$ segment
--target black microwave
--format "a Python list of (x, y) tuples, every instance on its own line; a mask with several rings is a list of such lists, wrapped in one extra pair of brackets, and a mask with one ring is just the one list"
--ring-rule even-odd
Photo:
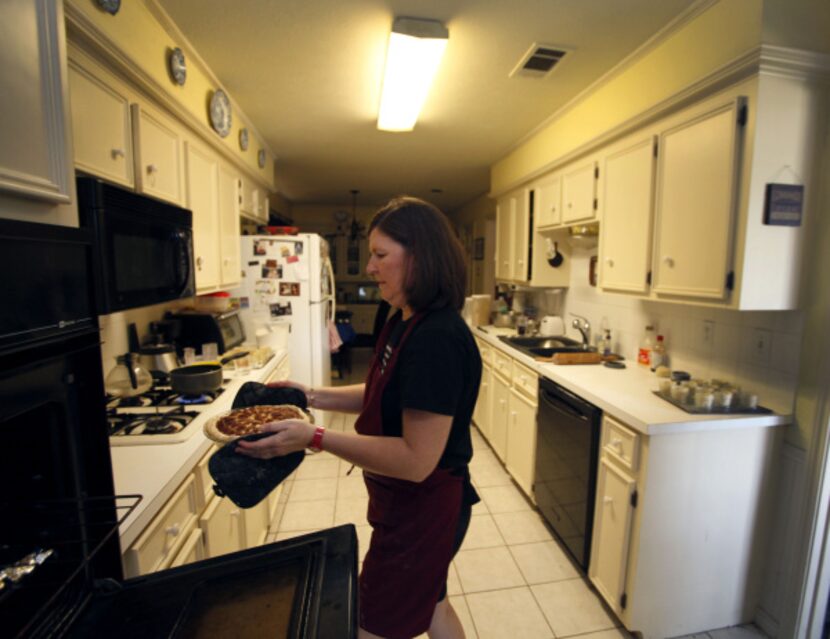
[(104, 314), (193, 296), (195, 292), (193, 253), (192, 214), (189, 210), (112, 185), (92, 177), (78, 177), (77, 182), (78, 202), (81, 225), (92, 230), (94, 237), (93, 267), (98, 314)]

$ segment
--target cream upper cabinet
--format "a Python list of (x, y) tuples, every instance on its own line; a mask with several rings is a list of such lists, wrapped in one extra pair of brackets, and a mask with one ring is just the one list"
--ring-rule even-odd
[(595, 219), (596, 213), (596, 183), (598, 174), (597, 163), (594, 159), (587, 162), (576, 163), (564, 170), (562, 178), (562, 222), (566, 224)]
[(134, 131), (136, 175), (136, 186), (140, 192), (181, 205), (185, 203), (183, 180), (182, 137), (177, 126), (169, 119), (141, 104), (132, 104), (132, 123)]
[(496, 241), (496, 278), (500, 280), (508, 280), (513, 279), (513, 260), (512, 256), (513, 246), (512, 239), (517, 198), (513, 193), (499, 199), (497, 204)]
[(724, 300), (731, 285), (728, 280), (731, 269), (734, 218), (737, 200), (736, 188), (741, 130), (738, 123), (742, 100), (735, 99), (665, 131), (660, 134), (656, 195), (655, 259), (654, 263), (653, 288), (658, 295), (674, 295)]
[[(63, 3), (44, 0), (3, 0), (0, 4), (0, 22), (3, 26), (3, 36), (0, 40), (0, 58), (3, 62), (3, 71), (0, 75), (0, 93), (3, 97), (0, 125), (0, 192), (20, 197), (24, 204), (20, 206), (6, 206), (2, 217), (20, 217), (33, 221), (77, 225), (77, 210), (49, 210), (49, 205), (69, 203), (74, 193), (69, 128), (69, 106), (65, 102), (66, 76)], [(32, 216), (27, 215), (23, 209), (31, 210)], [(32, 206), (32, 200), (40, 201)]]
[(218, 169), (218, 193), (219, 239), (218, 244), (220, 260), (220, 278), (222, 287), (228, 287), (238, 285), (241, 279), (240, 236), (240, 223), (239, 203), (237, 195), (237, 178), (234, 172), (220, 162)]
[(523, 187), (499, 199), (497, 206), (497, 259), (496, 278), (502, 280), (509, 280), (519, 282), (528, 282), (531, 259), (531, 219), (530, 199), (531, 189)]
[(534, 195), (534, 219), (536, 228), (542, 230), (558, 226), (562, 224), (561, 195), (561, 173), (543, 177), (533, 184)]
[(134, 187), (133, 154), (130, 108), (130, 102), (127, 91), (119, 83), (103, 80), (100, 71), (94, 75), (70, 60), (69, 65), (69, 78), (73, 128), (74, 162), (78, 169), (128, 187)]
[(655, 136), (640, 137), (626, 141), (622, 148), (612, 151), (604, 160), (603, 183), (604, 192), (599, 267), (599, 284), (605, 290), (648, 293), (648, 279), (651, 266), (652, 212), (652, 201), (655, 161)]
[(219, 247), (219, 215), (218, 200), (219, 184), (218, 163), (211, 152), (188, 140), (186, 147), (187, 206), (193, 213), (193, 235), (195, 274), (197, 291), (204, 291), (220, 285), (221, 269)]

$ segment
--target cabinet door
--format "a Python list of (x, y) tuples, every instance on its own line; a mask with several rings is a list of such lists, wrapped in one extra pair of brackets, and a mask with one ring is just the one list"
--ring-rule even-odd
[(595, 189), (597, 163), (593, 160), (587, 163), (578, 165), (564, 173), (562, 181), (562, 196), (563, 204), (562, 219), (563, 223), (568, 223), (591, 220), (595, 217), (596, 211), (595, 203), (596, 193)]
[(481, 379), (479, 393), (473, 416), (474, 421), (479, 430), (486, 439), (490, 440), (491, 404), (491, 378), (492, 374), (489, 366), (483, 366)]
[(149, 110), (144, 105), (132, 104), (132, 123), (134, 132), (136, 175), (137, 187), (139, 191), (180, 205), (184, 204), (182, 172), (182, 142), (180, 134), (171, 123), (161, 116)]
[(245, 548), (250, 548), (264, 544), (268, 533), (269, 523), (269, 501), (265, 499), (255, 506), (247, 509), (243, 510)]
[(206, 509), (199, 521), (199, 525), (203, 533), (206, 556), (210, 558), (236, 551), (243, 548), (242, 511), (228, 499), (215, 496)]
[(507, 435), (506, 468), (528, 497), (533, 498), (533, 485), (535, 473), (536, 453), (536, 405), (514, 389), (510, 391), (509, 404), (509, 417)]
[(235, 174), (222, 164), (218, 169), (218, 205), (219, 227), (219, 249), (221, 258), (220, 271), (220, 278), (222, 287), (229, 287), (238, 285), (241, 278), (240, 255), (240, 222), (239, 205), (237, 191), (237, 178)]
[(513, 234), (515, 210), (517, 202), (513, 194), (499, 199), (497, 206), (496, 251), (497, 262), (496, 269), (496, 278), (502, 280), (508, 280), (513, 278), (513, 258), (512, 254), (513, 246), (512, 238)]
[(624, 591), (629, 552), (629, 542), (632, 524), (633, 508), (631, 504), (631, 497), (635, 489), (635, 480), (629, 477), (603, 457), (600, 461), (598, 477), (594, 529), (592, 540), (592, 549), (589, 576), (610, 607), (617, 613), (621, 612), (621, 597)]
[(530, 238), (531, 226), (531, 216), (530, 189), (521, 189), (515, 197), (515, 205), (512, 226), (512, 241), (513, 245), (512, 254), (512, 277), (513, 281), (526, 282), (529, 278), (529, 273), (531, 242)]
[(212, 153), (188, 141), (186, 154), (187, 166), (187, 207), (193, 212), (193, 233), (195, 273), (197, 291), (218, 287), (220, 281), (219, 240), (219, 216), (217, 196), (218, 192), (218, 164)]
[(561, 201), (561, 176), (559, 174), (552, 176), (547, 176), (538, 181), (534, 186), (534, 211), (536, 229), (544, 229), (560, 225), (562, 220)]
[(76, 167), (88, 173), (131, 188), (134, 182), (129, 99), (119, 88), (110, 85), (81, 68), (73, 65), (70, 60), (69, 73), (73, 131), (74, 163)]
[(651, 261), (652, 196), (654, 179), (654, 138), (649, 136), (606, 158), (604, 168), (604, 199), (601, 229), (602, 235), (600, 267), (600, 286), (605, 289), (645, 293), (648, 288), (647, 279)]
[(738, 145), (739, 140), (737, 120), (740, 103), (736, 100), (667, 131), (660, 135), (656, 196), (656, 232), (654, 275), (654, 291), (659, 294), (686, 296), (722, 300), (727, 294), (727, 277), (730, 267), (736, 194)]
[(170, 565), (170, 569), (201, 560), (205, 558), (204, 545), (202, 541), (202, 531), (198, 528), (194, 528), (190, 533), (182, 547)]
[(490, 425), (490, 443), (494, 451), (503, 463), (506, 459), (507, 445), (507, 432), (509, 416), (510, 389), (509, 384), (496, 374), (492, 374), (491, 378), (492, 406), (492, 421)]

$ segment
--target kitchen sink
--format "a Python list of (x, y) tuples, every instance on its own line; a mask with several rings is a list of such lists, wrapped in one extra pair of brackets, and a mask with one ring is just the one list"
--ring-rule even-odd
[(591, 348), (587, 348), (580, 342), (564, 336), (500, 336), (499, 339), (516, 349), (533, 357), (549, 357), (556, 353), (565, 352), (579, 352), (595, 350)]

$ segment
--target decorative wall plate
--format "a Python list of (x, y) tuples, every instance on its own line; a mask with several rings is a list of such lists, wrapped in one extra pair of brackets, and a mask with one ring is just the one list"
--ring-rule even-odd
[(239, 132), (239, 146), (242, 151), (247, 151), (249, 144), (249, 136), (247, 128), (242, 128)]
[(98, 5), (107, 12), (113, 15), (117, 14), (120, 8), (121, 0), (97, 0)]
[(264, 168), (266, 163), (266, 157), (265, 150), (261, 148), (258, 152), (258, 164), (260, 168)]
[(171, 50), (168, 60), (169, 71), (173, 79), (178, 85), (183, 86), (185, 83), (187, 74), (185, 57), (179, 46)]
[(214, 92), (210, 102), (210, 118), (212, 126), (221, 137), (225, 137), (230, 133), (232, 121), (231, 106), (228, 98), (223, 90), (219, 89)]

